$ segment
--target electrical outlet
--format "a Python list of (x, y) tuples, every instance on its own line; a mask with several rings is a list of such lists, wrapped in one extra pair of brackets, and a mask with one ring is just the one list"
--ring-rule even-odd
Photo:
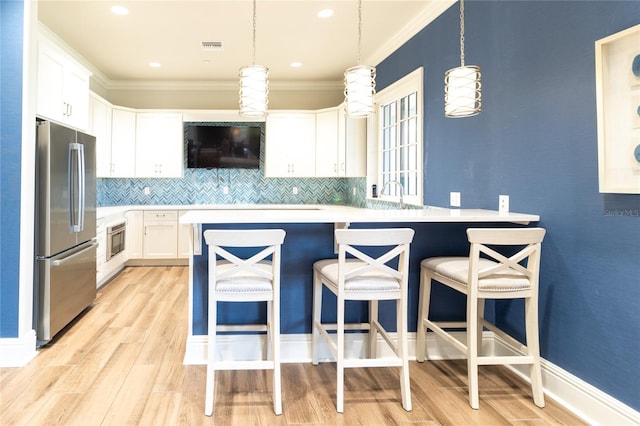
[(227, 194), (229, 193), (229, 189), (226, 185), (224, 188), (223, 186), (223, 194)]
[(499, 195), (499, 209), (498, 209), (500, 213), (508, 213), (509, 211), (509, 196), (507, 195)]
[(356, 194), (356, 187), (353, 187), (352, 192), (355, 197)]
[(145, 195), (149, 195), (150, 193), (150, 188), (148, 187), (144, 187), (144, 193)]
[(450, 206), (453, 207), (460, 207), (461, 205), (461, 196), (460, 192), (450, 192)]
[(293, 187), (292, 189), (292, 193), (295, 195), (299, 194), (298, 193), (298, 189), (297, 187)]

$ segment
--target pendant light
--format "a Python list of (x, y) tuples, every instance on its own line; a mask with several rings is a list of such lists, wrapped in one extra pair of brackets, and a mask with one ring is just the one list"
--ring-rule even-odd
[(346, 112), (347, 117), (353, 117), (358, 118), (370, 116), (374, 111), (374, 105), (375, 83), (376, 71), (374, 67), (365, 65), (361, 65), (361, 55), (362, 11), (362, 0), (358, 0), (358, 65), (347, 69), (344, 75), (345, 88), (344, 92), (345, 96)]
[(479, 66), (465, 66), (464, 59), (464, 0), (460, 0), (460, 58), (461, 66), (450, 69), (445, 73), (445, 116), (452, 118), (459, 118), (477, 115), (481, 110), (481, 75)]
[(243, 67), (239, 70), (240, 84), (239, 94), (240, 98), (239, 103), (241, 116), (259, 118), (266, 116), (268, 101), (268, 69), (264, 66), (255, 64), (256, 40), (256, 0), (253, 0), (253, 26), (252, 65)]

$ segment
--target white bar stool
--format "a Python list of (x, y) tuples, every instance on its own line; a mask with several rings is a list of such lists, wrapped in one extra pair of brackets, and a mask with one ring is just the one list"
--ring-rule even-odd
[[(208, 230), (204, 232), (204, 238), (209, 248), (208, 291), (208, 344), (205, 407), (205, 414), (210, 417), (213, 413), (214, 404), (215, 370), (240, 370), (273, 369), (273, 395), (274, 411), (276, 415), (282, 414), (280, 361), (280, 260), (281, 246), (285, 237), (285, 231), (280, 229), (265, 229), (263, 230)], [(216, 360), (216, 331), (266, 331), (268, 344), (266, 359), (260, 360)], [(217, 325), (217, 304), (219, 302), (242, 302), (263, 301), (267, 302), (267, 324), (249, 325)], [(257, 252), (249, 257), (240, 258), (225, 249), (232, 247), (242, 247), (255, 248)]]
[[(314, 263), (313, 314), (313, 333), (312, 340), (313, 364), (317, 365), (319, 361), (319, 339), (321, 335), (325, 338), (337, 362), (337, 412), (344, 412), (344, 369), (356, 367), (400, 367), (400, 379), (402, 403), (405, 410), (411, 411), (410, 383), (408, 362), (407, 309), (409, 247), (414, 235), (413, 229), (396, 228), (394, 229), (351, 229), (335, 230), (335, 236), (339, 251), (338, 259), (321, 260)], [(354, 330), (368, 330), (369, 357), (365, 358), (345, 358), (345, 329)], [(396, 300), (397, 328), (397, 339), (392, 339), (380, 323), (378, 317), (378, 304), (379, 300)], [(345, 324), (345, 300), (369, 300), (369, 323)], [(337, 324), (321, 323), (323, 284), (337, 296)], [(377, 333), (379, 333), (396, 356), (376, 358)], [(371, 246), (384, 248), (385, 252), (377, 257), (371, 257), (359, 249), (366, 250)], [(397, 258), (397, 268), (389, 267), (387, 263)], [(336, 339), (328, 331), (337, 331)]]
[[(544, 407), (544, 398), (541, 375), (539, 349), (538, 320), (538, 292), (541, 243), (546, 233), (544, 228), (494, 229), (467, 229), (470, 246), (470, 257), (433, 257), (421, 261), (421, 282), (417, 336), (416, 359), (422, 363), (426, 356), (426, 333), (429, 328), (467, 356), (470, 407), (479, 409), (478, 365), (515, 364), (529, 364), (534, 403), (540, 407)], [(484, 319), (484, 299), (508, 299), (523, 298), (525, 302), (526, 346)], [(432, 280), (437, 281), (467, 296), (466, 322), (439, 322), (428, 320)], [(501, 338), (520, 350), (524, 355), (508, 356), (481, 355), (483, 326), (487, 328)], [(520, 249), (508, 258), (488, 246), (514, 246)], [(447, 329), (466, 329), (466, 345), (454, 338)]]

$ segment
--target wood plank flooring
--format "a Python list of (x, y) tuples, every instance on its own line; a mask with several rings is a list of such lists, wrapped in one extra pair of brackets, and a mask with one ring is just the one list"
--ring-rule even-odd
[(335, 364), (282, 364), (283, 416), (274, 416), (272, 408), (270, 371), (225, 371), (216, 373), (216, 396), (214, 417), (204, 417), (205, 366), (182, 366), (187, 330), (187, 267), (130, 267), (101, 289), (93, 306), (36, 356), (25, 368), (0, 368), (0, 425), (190, 425), (213, 424), (254, 425), (348, 424), (379, 425), (411, 424), (434, 425), (575, 425), (584, 423), (547, 397), (545, 409), (533, 405), (529, 386), (504, 367), (488, 366), (480, 369), (480, 410), (472, 410), (468, 405), (465, 361), (410, 362), (413, 411), (407, 412), (401, 408), (398, 374), (396, 368), (348, 369), (345, 374), (345, 413), (337, 414), (335, 410)]

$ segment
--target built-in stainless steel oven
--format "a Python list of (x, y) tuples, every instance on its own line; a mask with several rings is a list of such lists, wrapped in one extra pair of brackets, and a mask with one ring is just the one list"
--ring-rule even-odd
[(126, 222), (119, 222), (107, 226), (107, 240), (106, 261), (110, 260), (111, 258), (125, 250), (125, 238)]

